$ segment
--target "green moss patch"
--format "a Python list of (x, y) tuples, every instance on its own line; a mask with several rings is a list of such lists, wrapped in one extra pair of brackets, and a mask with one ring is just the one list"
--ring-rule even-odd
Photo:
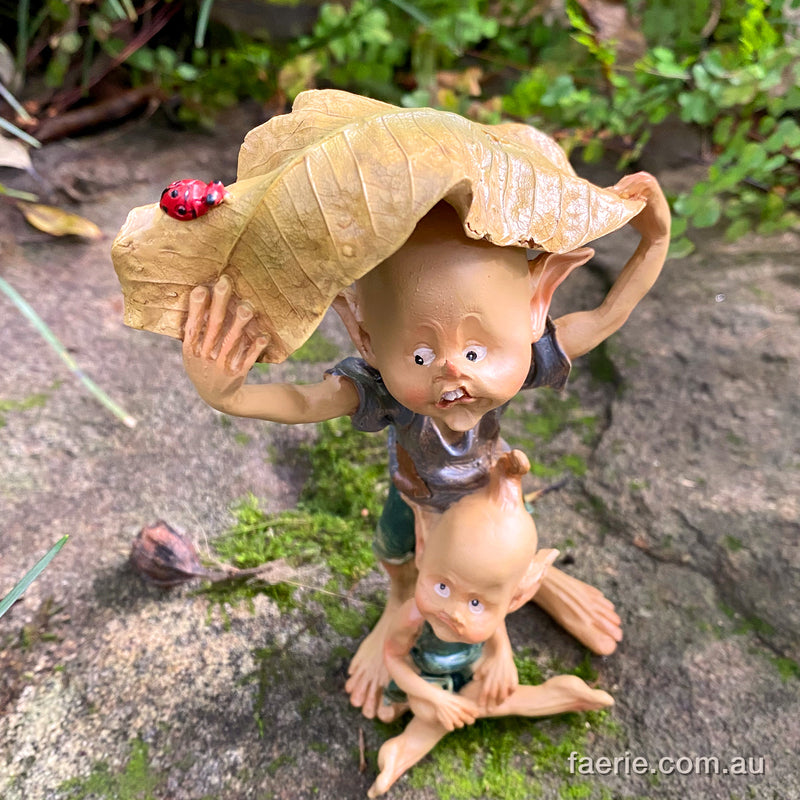
[[(560, 798), (604, 798), (603, 791), (583, 778), (569, 773), (569, 755), (574, 751), (583, 755), (591, 738), (597, 736), (616, 737), (617, 733), (607, 711), (567, 714), (541, 719), (532, 719), (515, 717), (478, 720), (475, 724), (447, 735), (428, 757), (410, 771), (408, 779), (413, 788), (433, 786), (440, 800), (526, 800), (542, 795), (544, 780), (550, 786), (556, 781)], [(524, 652), (515, 657), (521, 684), (536, 684), (544, 681), (546, 669), (528, 653)], [(584, 678), (595, 674), (588, 657), (570, 672)]]
[(119, 772), (112, 772), (107, 764), (99, 762), (94, 765), (89, 775), (84, 778), (73, 778), (61, 784), (57, 789), (64, 800), (87, 800), (91, 797), (95, 800), (157, 800), (161, 795), (156, 792), (163, 779), (150, 768), (147, 744), (138, 738), (131, 742), (131, 755), (123, 770)]
[(587, 471), (586, 459), (579, 453), (556, 452), (551, 445), (554, 439), (565, 432), (571, 432), (579, 439), (581, 447), (592, 446), (598, 438), (598, 421), (595, 415), (586, 413), (577, 397), (560, 393), (543, 387), (535, 392), (535, 409), (531, 411), (512, 405), (506, 413), (504, 431), (505, 438), (512, 447), (518, 447), (526, 453), (531, 461), (531, 473), (538, 477), (548, 479), (567, 473), (582, 477)]
[(334, 361), (340, 354), (340, 348), (316, 330), (307, 341), (290, 356), (290, 359), (294, 361), (316, 363)]
[[(301, 449), (300, 456), (308, 460), (310, 472), (295, 509), (270, 514), (261, 509), (257, 498), (251, 495), (233, 506), (235, 524), (212, 544), (221, 559), (241, 568), (255, 567), (276, 559), (285, 559), (294, 564), (323, 564), (330, 571), (334, 582), (327, 587), (332, 593), (349, 588), (372, 568), (375, 562), (371, 547), (372, 534), (388, 489), (385, 437), (354, 432), (348, 418), (319, 423), (317, 441)], [(256, 582), (227, 584), (211, 587), (208, 592), (219, 601), (248, 598), (256, 592), (271, 595), (285, 610), (293, 605), (294, 587), (272, 586)], [(355, 630), (357, 613), (347, 614), (338, 598), (336, 604), (339, 622), (349, 630)], [(333, 606), (322, 596), (324, 607)]]
[(0, 428), (6, 424), (5, 414), (11, 412), (24, 411), (32, 408), (44, 406), (50, 395), (42, 393), (37, 393), (21, 400), (12, 400), (0, 399)]

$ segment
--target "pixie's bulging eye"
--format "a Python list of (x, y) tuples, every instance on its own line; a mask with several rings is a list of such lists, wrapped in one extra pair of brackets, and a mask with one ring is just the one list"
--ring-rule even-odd
[(434, 585), (434, 590), (436, 594), (443, 598), (448, 598), (450, 594), (450, 588), (443, 582), (439, 582)]
[(474, 598), (469, 601), (469, 608), (472, 613), (476, 615), (483, 613), (484, 609), (484, 605), (476, 598)]
[(471, 362), (478, 362), (484, 359), (487, 353), (486, 347), (479, 345), (471, 345), (464, 350), (463, 355), (465, 359)]
[(435, 360), (435, 354), (431, 348), (427, 347), (420, 347), (415, 349), (413, 355), (415, 364), (422, 366), (428, 366)]

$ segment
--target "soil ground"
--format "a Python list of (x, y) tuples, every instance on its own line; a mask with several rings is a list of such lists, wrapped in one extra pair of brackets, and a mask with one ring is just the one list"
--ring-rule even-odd
[[(252, 492), (269, 511), (293, 507), (306, 473), (296, 447), (316, 435), (313, 426), (286, 427), (224, 417), (203, 404), (181, 370), (179, 342), (123, 327), (121, 294), (109, 257), (110, 243), (131, 207), (154, 201), (167, 182), (184, 176), (233, 180), (238, 143), (258, 118), (241, 110), (213, 136), (178, 132), (155, 120), (92, 137), (50, 145), (34, 157), (40, 180), (4, 170), (2, 183), (39, 192), (97, 222), (107, 238), (100, 242), (57, 241), (28, 227), (10, 204), (0, 208), (2, 275), (33, 305), (84, 370), (139, 421), (136, 429), (125, 428), (86, 393), (8, 300), (0, 296), (0, 596), (64, 533), (72, 537), (57, 559), (0, 624), (0, 796), (8, 800), (91, 797), (193, 800), (264, 798), (361, 798), (375, 777), (375, 752), (389, 732), (351, 709), (342, 690), (348, 659), (358, 640), (336, 633), (315, 605), (284, 613), (266, 596), (221, 609), (189, 587), (167, 592), (145, 585), (126, 565), (131, 542), (141, 528), (160, 518), (191, 536), (201, 550), (232, 523), (230, 505)], [(389, 797), (691, 798), (700, 800), (800, 799), (797, 752), (800, 735), (800, 424), (800, 237), (748, 238), (731, 245), (712, 229), (689, 258), (668, 262), (661, 280), (596, 360), (578, 363), (565, 397), (580, 418), (593, 418), (592, 436), (582, 438), (569, 426), (547, 443), (553, 453), (579, 454), (588, 469), (536, 505), (541, 544), (562, 549), (561, 567), (600, 588), (616, 603), (626, 637), (614, 656), (589, 659), (599, 685), (617, 698), (606, 718), (579, 717), (518, 727), (482, 726), (478, 737), (450, 736), (431, 759), (397, 784)], [(546, 674), (582, 664), (586, 652), (535, 608), (525, 607), (510, 620), (514, 645), (535, 656)], [(592, 307), (636, 241), (624, 232), (598, 243), (595, 262), (559, 292), (560, 308)], [(666, 137), (651, 170), (674, 192), (699, 174), (683, 132)], [(269, 374), (276, 380), (313, 380), (326, 366), (289, 363)], [(377, 570), (357, 586), (348, 602), (370, 604), (384, 582)], [(570, 775), (570, 751), (581, 757), (619, 759), (615, 770), (601, 762)], [(347, 353), (347, 339), (334, 320), (325, 320), (325, 334)], [(533, 396), (513, 406), (516, 421), (538, 410)], [(720, 775), (709, 775), (691, 759), (717, 757)], [(359, 734), (366, 750), (367, 770), (359, 771)], [(646, 774), (631, 774), (637, 758), (647, 759)], [(586, 176), (611, 184), (613, 175)], [(63, 191), (83, 199), (70, 205)]]

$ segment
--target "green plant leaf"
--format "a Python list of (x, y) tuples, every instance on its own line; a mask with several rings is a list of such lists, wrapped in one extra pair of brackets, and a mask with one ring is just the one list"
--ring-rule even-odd
[(751, 231), (752, 227), (748, 219), (740, 217), (732, 222), (726, 229), (725, 234), (726, 241), (735, 241)]
[(694, 251), (695, 247), (692, 241), (686, 237), (680, 237), (680, 238), (672, 240), (668, 251), (668, 258), (684, 258)]
[(714, 144), (721, 145), (725, 144), (729, 138), (731, 134), (735, 120), (730, 116), (723, 116), (716, 123), (713, 130), (713, 140)]
[(688, 226), (688, 222), (686, 218), (681, 216), (677, 216), (672, 218), (671, 231), (671, 236), (673, 240), (679, 239), (685, 232)]
[(31, 584), (42, 572), (67, 541), (69, 537), (65, 535), (51, 547), (49, 551), (26, 574), (12, 589), (0, 603), (0, 616), (1, 618), (24, 593)]
[(695, 227), (700, 228), (710, 227), (716, 224), (720, 218), (722, 210), (722, 205), (719, 199), (715, 197), (708, 197), (705, 201), (695, 212), (692, 217), (692, 223)]
[(753, 171), (762, 168), (767, 160), (767, 155), (760, 143), (754, 142), (750, 142), (744, 146), (739, 158), (739, 163), (741, 167), (748, 171)]
[(800, 126), (793, 119), (785, 118), (780, 121), (774, 131), (764, 143), (764, 147), (771, 151), (776, 151), (786, 147), (792, 149), (800, 147)]

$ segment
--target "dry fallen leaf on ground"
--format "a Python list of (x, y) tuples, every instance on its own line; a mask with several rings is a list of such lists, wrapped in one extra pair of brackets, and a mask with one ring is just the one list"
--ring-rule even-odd
[(29, 224), (41, 231), (54, 236), (74, 235), (85, 239), (98, 240), (103, 238), (103, 233), (97, 225), (89, 220), (53, 206), (17, 201), (16, 205), (24, 215)]
[(32, 164), (29, 153), (29, 148), (21, 141), (0, 135), (0, 167), (6, 167), (28, 171), (32, 169)]
[(451, 204), (461, 217), (466, 235), (504, 246), (532, 247), (553, 252), (568, 252), (622, 226), (642, 209), (642, 203), (623, 199), (578, 177), (555, 140), (523, 124), (481, 125), (452, 113), (426, 109), (406, 109), (340, 91), (326, 90), (299, 94), (290, 114), (277, 116), (249, 133), (240, 151), (238, 181), (228, 187), (231, 194), (223, 204), (196, 220), (180, 221), (165, 215), (156, 204), (133, 209), (112, 247), (112, 257), (125, 295), (125, 321), (128, 325), (181, 338), (191, 287), (211, 284), (223, 273), (231, 277), (237, 296), (250, 302), (256, 313), (249, 333), (266, 335), (271, 341), (261, 360), (280, 362), (307, 340), (338, 293), (395, 252), (405, 242), (419, 220), (442, 199)]

